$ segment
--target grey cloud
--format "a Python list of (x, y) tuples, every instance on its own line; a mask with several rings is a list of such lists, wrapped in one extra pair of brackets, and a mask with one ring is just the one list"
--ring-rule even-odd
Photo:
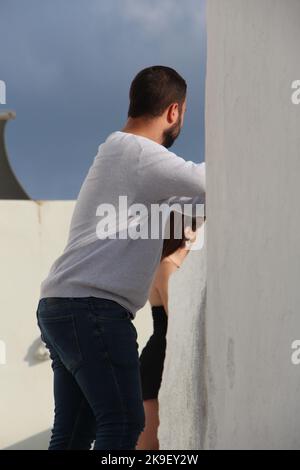
[(165, 64), (175, 68), (188, 80), (189, 94), (189, 107), (182, 134), (172, 149), (186, 158), (198, 161), (202, 159), (204, 146), (203, 121), (203, 111), (205, 52), (204, 2), (197, 0), (65, 0), (42, 1), (37, 0), (1, 0), (0, 13), (0, 42), (6, 45), (0, 56), (0, 78), (7, 82), (7, 106), (16, 109), (17, 119), (8, 127), (8, 146), (13, 166), (29, 193), (35, 198), (75, 198), (82, 180), (100, 142), (111, 132), (124, 124), (128, 105), (128, 88), (133, 77), (140, 69), (153, 64)]

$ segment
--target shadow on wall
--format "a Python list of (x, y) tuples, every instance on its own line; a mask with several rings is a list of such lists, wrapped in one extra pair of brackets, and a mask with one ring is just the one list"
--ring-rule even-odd
[(4, 449), (5, 450), (47, 450), (50, 438), (51, 433), (51, 429), (47, 430), (39, 433), (29, 437), (26, 439), (18, 442)]
[(28, 364), (29, 366), (33, 366), (39, 364), (44, 361), (49, 360), (50, 357), (49, 352), (41, 338), (40, 337), (36, 339), (35, 339), (31, 345), (29, 347), (24, 359)]

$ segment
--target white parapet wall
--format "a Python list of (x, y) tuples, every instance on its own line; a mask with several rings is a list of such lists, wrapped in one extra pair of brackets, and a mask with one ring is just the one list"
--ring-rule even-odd
[[(204, 236), (204, 246), (199, 250), (190, 252), (184, 261), (180, 269), (171, 276), (169, 284), (169, 310), (166, 354), (161, 388), (159, 394), (159, 410), (160, 424), (158, 434), (161, 449), (167, 450), (186, 449), (199, 449), (203, 446), (205, 434), (206, 410), (205, 355), (206, 287), (206, 237)], [(198, 229), (204, 234), (205, 225)]]
[(39, 293), (39, 286), (42, 278), (56, 254), (63, 249), (66, 240), (73, 202), (36, 202), (32, 201), (0, 200), (0, 235), (1, 239), (0, 250), (0, 312), (0, 340), (5, 344), (6, 360), (0, 366), (1, 390), (0, 413), (1, 417), (0, 434), (0, 448), (45, 448), (52, 423), (52, 379), (49, 361), (40, 361), (36, 359), (36, 353), (40, 344), (35, 315)]
[[(159, 440), (162, 449), (300, 449), (300, 366), (292, 363), (292, 343), (300, 338), (300, 228), (298, 202), (300, 198), (300, 106), (292, 103), (292, 83), (299, 79), (300, 0), (207, 0), (206, 162), (207, 178), (205, 244), (202, 250), (190, 253), (179, 271), (172, 276), (170, 283), (170, 309), (166, 357), (162, 385), (159, 396), (160, 412)], [(46, 448), (52, 417), (52, 375), (49, 361), (38, 361), (39, 334), (35, 317), (40, 283), (65, 244), (74, 201), (0, 201), (0, 311), (0, 368), (1, 390), (0, 413), (0, 448)], [(135, 320), (141, 349), (153, 329), (148, 304)]]
[[(0, 338), (0, 377), (1, 389), (0, 412), (1, 419), (0, 430), (0, 449), (46, 449), (53, 417), (52, 372), (49, 360), (43, 361), (39, 349), (41, 345), (39, 329), (36, 324), (36, 311), (41, 280), (45, 277), (52, 262), (62, 251), (67, 240), (69, 225), (75, 201), (32, 201), (0, 200)], [(138, 314), (134, 322), (138, 332), (138, 342), (141, 350), (151, 333), (153, 324), (148, 303)]]
[(299, 56), (300, 30), (300, 0), (208, 0), (207, 5), (207, 46), (206, 127), (207, 209), (206, 244), (203, 251), (190, 254), (181, 270), (175, 273), (170, 282), (170, 309), (166, 357), (162, 385), (159, 396), (160, 408), (159, 438), (162, 449), (300, 449), (300, 366), (292, 363), (292, 343), (300, 338), (300, 227), (298, 206), (300, 198), (300, 106), (292, 103), (293, 82), (300, 79)]
[(206, 359), (205, 364), (207, 391), (205, 434), (204, 448), (300, 449), (300, 367), (291, 363), (291, 343), (300, 337), (300, 232), (299, 211), (300, 189), (300, 106), (292, 103), (292, 82), (300, 78), (299, 55), (300, 33), (300, 0), (208, 0), (207, 5), (207, 48), (206, 133), (207, 196), (207, 300), (206, 323)]

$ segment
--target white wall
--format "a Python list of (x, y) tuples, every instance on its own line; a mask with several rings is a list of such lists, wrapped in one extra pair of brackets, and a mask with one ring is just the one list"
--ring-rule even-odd
[(160, 416), (159, 438), (162, 449), (300, 449), (300, 366), (291, 365), (292, 342), (300, 337), (300, 226), (299, 217), (300, 183), (300, 108), (291, 103), (291, 83), (299, 78), (300, 0), (208, 0), (207, 5), (208, 58), (206, 92), (206, 114), (207, 220), (206, 231), (207, 245), (203, 251), (191, 254), (170, 282), (170, 309), (166, 359), (160, 396)]
[[(179, 269), (171, 277), (169, 283), (169, 310), (166, 354), (161, 388), (159, 394), (159, 409), (160, 425), (158, 431), (158, 436), (161, 449), (171, 450), (176, 449), (199, 449), (203, 444), (205, 426), (206, 398), (205, 373), (205, 332), (206, 310), (206, 237), (204, 236), (204, 246), (199, 250), (190, 252)], [(204, 234), (205, 225), (199, 229)]]
[(300, 184), (300, 108), (291, 103), (291, 82), (299, 78), (300, 0), (208, 0), (207, 7), (208, 52), (206, 103), (206, 136), (208, 240), (207, 264), (206, 365), (207, 401), (205, 405), (208, 418), (205, 428), (205, 448), (300, 448), (300, 366), (291, 365), (291, 342), (300, 338), (300, 229), (299, 216)]
[(47, 266), (56, 252), (63, 248), (66, 237), (66, 229), (69, 221), (72, 202), (37, 203), (32, 201), (12, 201), (0, 201), (0, 232), (1, 236), (0, 251), (0, 281), (1, 289), (0, 302), (1, 316), (0, 339), (6, 344), (6, 364), (0, 366), (1, 390), (0, 413), (1, 417), (0, 434), (0, 447), (4, 448), (16, 444), (20, 441), (26, 440), (23, 445), (30, 448), (37, 434), (44, 432), (51, 426), (52, 394), (51, 374), (48, 361), (39, 363), (33, 356), (39, 344), (39, 331), (36, 325), (35, 315), (39, 290), (39, 284)]
[[(0, 206), (0, 329), (0, 343), (6, 350), (6, 361), (4, 365), (0, 359), (0, 377), (1, 389), (0, 412), (0, 448), (27, 449), (46, 449), (49, 436), (49, 430), (52, 425), (52, 372), (49, 361), (41, 362), (34, 357), (40, 343), (39, 339), (40, 333), (36, 324), (36, 311), (39, 295), (40, 282), (46, 275), (51, 264), (64, 248), (68, 233), (68, 229), (75, 201), (0, 201)], [(138, 313), (134, 322), (139, 334), (138, 341), (141, 349), (151, 333), (152, 321), (148, 304)]]
[[(170, 284), (170, 312), (167, 351), (162, 387), (159, 395), (161, 424), (159, 430), (160, 447), (167, 449), (300, 448), (300, 366), (291, 365), (292, 341), (300, 338), (300, 243), (299, 202), (300, 196), (300, 107), (291, 103), (291, 82), (299, 78), (300, 0), (209, 0), (207, 13), (208, 51), (206, 105), (207, 220), (207, 248), (191, 253)], [(7, 364), (0, 365), (1, 383), (0, 413), (1, 417), (0, 447), (39, 448), (46, 443), (47, 431), (52, 422), (50, 362), (33, 364), (33, 351), (28, 349), (39, 336), (35, 321), (39, 285), (54, 258), (60, 253), (64, 245), (73, 202), (0, 201), (0, 246), (1, 318), (0, 339), (6, 343)], [(151, 319), (147, 308), (147, 315), (138, 312), (137, 321), (141, 348), (151, 332)]]

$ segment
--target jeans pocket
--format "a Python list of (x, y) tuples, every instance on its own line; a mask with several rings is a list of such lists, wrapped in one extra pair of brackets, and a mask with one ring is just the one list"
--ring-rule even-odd
[(99, 298), (90, 297), (90, 306), (91, 310), (96, 317), (100, 319), (117, 320), (123, 319), (126, 320), (133, 317), (132, 313), (122, 305), (115, 301), (109, 299)]
[(58, 354), (65, 367), (73, 374), (74, 374), (81, 364), (83, 360), (73, 314), (70, 314), (66, 316), (54, 317), (50, 315), (48, 318), (44, 316), (39, 316), (39, 323), (42, 334), (46, 337), (48, 341)]

